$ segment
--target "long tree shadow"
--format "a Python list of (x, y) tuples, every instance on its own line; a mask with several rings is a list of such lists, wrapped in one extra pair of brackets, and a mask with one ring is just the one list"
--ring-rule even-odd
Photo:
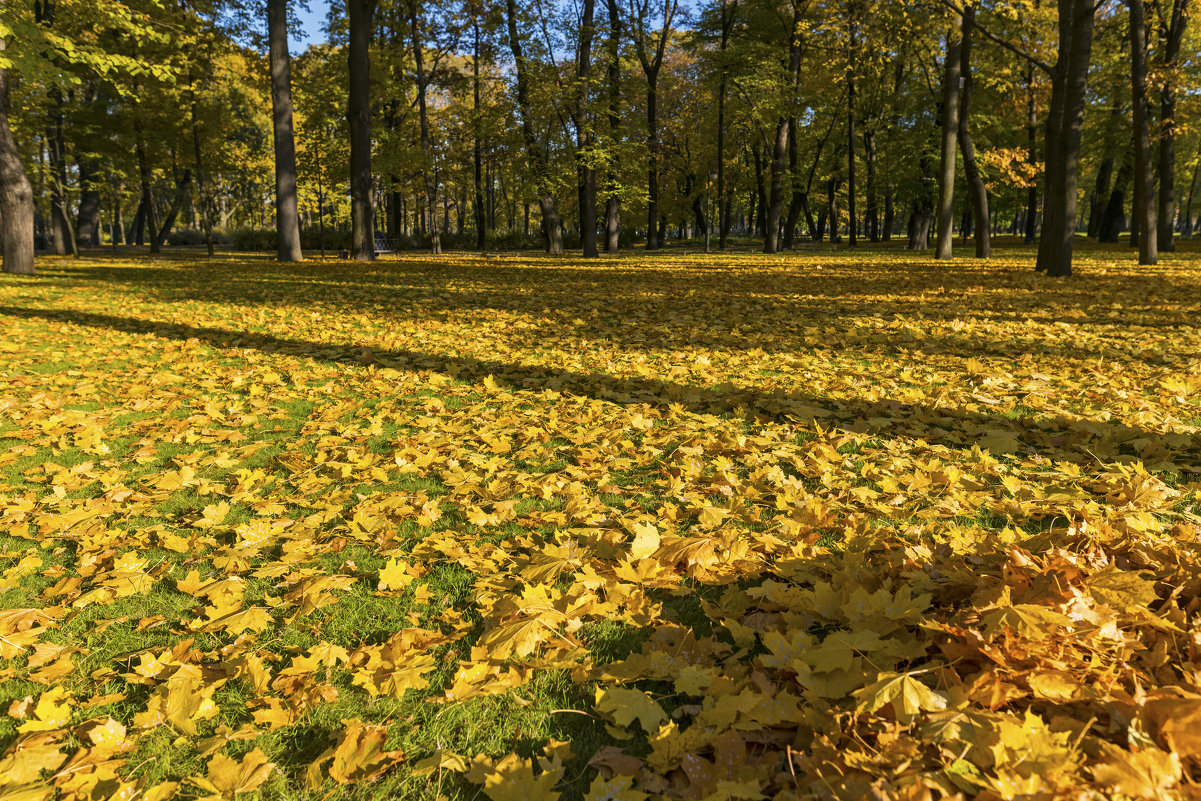
[(181, 324), (62, 309), (57, 310), (0, 306), (0, 314), (18, 318), (61, 322), (182, 341), (195, 339), (215, 348), (249, 349), (333, 363), (360, 365), (367, 361), (394, 368), (428, 370), (460, 379), (477, 380), (489, 376), (513, 389), (536, 391), (548, 389), (620, 404), (644, 404), (656, 407), (682, 407), (692, 412), (744, 416), (753, 420), (817, 422), (824, 426), (836, 423), (859, 430), (874, 429), (885, 435), (902, 436), (952, 448), (969, 448), (987, 436), (1008, 435), (1019, 454), (1093, 465), (1122, 458), (1170, 459), (1178, 470), (1201, 473), (1201, 438), (1195, 434), (1167, 432), (1120, 423), (1073, 419), (1062, 416), (1013, 419), (1003, 415), (927, 404), (882, 400), (850, 399), (796, 392), (766, 391), (735, 387), (704, 387), (645, 377), (623, 377), (514, 362), (403, 349), (374, 352), (367, 348), (281, 337), (269, 334)]
[[(393, 313), (458, 314), (485, 309), (530, 315), (533, 305), (541, 307), (538, 336), (581, 335), (639, 348), (700, 347), (785, 353), (804, 349), (830, 336), (820, 328), (836, 325), (838, 347), (890, 355), (912, 352), (945, 356), (1040, 356), (1084, 362), (1101, 356), (1156, 367), (1177, 367), (1197, 355), (1187, 340), (1196, 335), (1201, 313), (1201, 291), (1181, 276), (1163, 274), (1099, 276), (1051, 291), (1023, 271), (961, 266), (954, 271), (906, 261), (904, 272), (879, 266), (831, 265), (816, 273), (805, 270), (725, 270), (719, 261), (708, 267), (674, 262), (631, 269), (620, 261), (601, 264), (520, 265), (478, 262), (394, 262), (358, 267), (257, 264), (251, 269), (224, 261), (210, 267), (182, 261), (134, 268), (111, 262), (61, 269), (64, 278), (124, 285), (148, 300), (172, 303), (192, 301), (241, 305), (320, 305), (339, 312), (385, 309)], [(924, 328), (919, 337), (881, 328), (879, 322), (920, 318), (939, 321)], [(1092, 342), (1064, 335), (1061, 326), (1089, 326)], [(1139, 338), (1154, 344), (1153, 352)]]

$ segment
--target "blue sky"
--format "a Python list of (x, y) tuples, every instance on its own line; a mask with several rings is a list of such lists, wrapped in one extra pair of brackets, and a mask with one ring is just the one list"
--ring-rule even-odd
[(303, 31), (303, 38), (293, 43), (291, 49), (302, 52), (310, 44), (319, 43), (325, 40), (325, 35), (322, 29), (329, 7), (328, 0), (308, 0), (309, 9), (307, 11), (297, 5), (293, 5), (292, 8), (297, 16)]

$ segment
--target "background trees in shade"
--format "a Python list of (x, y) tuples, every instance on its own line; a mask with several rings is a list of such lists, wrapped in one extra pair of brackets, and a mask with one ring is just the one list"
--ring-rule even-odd
[(61, 254), (108, 244), (232, 243), (271, 249), (288, 260), (324, 246), (372, 259), (378, 232), (393, 244), (431, 249), (541, 246), (553, 254), (579, 247), (588, 256), (640, 243), (650, 249), (713, 232), (716, 246), (753, 236), (769, 253), (794, 248), (803, 240), (868, 244), (904, 236), (909, 247), (958, 256), (958, 239), (974, 237), (973, 255), (986, 258), (996, 233), (1038, 243), (1038, 269), (1066, 275), (1079, 234), (1113, 242), (1128, 229), (1144, 263), (1196, 228), (1198, 169), (1198, 36), (1187, 0), (1044, 1), (716, 0), (685, 6), (670, 0), (350, 0), (334, 3), (326, 22), (327, 41), (285, 60), (278, 42), (295, 17), (285, 0), (264, 3), (25, 0), (12, 4), (0, 57), (0, 210), (7, 272), (32, 271), (34, 246)]

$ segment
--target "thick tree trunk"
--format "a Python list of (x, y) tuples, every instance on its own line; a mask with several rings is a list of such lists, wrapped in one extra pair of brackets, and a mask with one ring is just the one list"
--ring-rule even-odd
[(797, 121), (795, 117), (789, 117), (789, 137), (788, 146), (789, 172), (792, 185), (792, 190), (787, 212), (786, 220), (782, 234), (781, 249), (792, 249), (795, 239), (795, 231), (802, 208), (801, 204), (803, 193), (800, 186), (797, 174), (798, 161), (797, 132)]
[(961, 16), (956, 12), (952, 17), (951, 26), (947, 33), (942, 98), (942, 130), (936, 238), (935, 259), (952, 259), (956, 146), (959, 128), (961, 49)]
[(529, 78), (517, 26), (517, 15), (516, 0), (506, 0), (506, 14), (510, 49), (515, 61), (517, 105), (522, 126), (522, 134), (529, 164), (534, 176), (542, 219), (542, 226), (547, 252), (554, 255), (564, 254), (561, 222), (556, 200), (551, 189), (554, 182), (549, 170), (548, 159), (534, 131), (529, 96)]
[[(33, 193), (8, 122), (9, 96), (7, 70), (0, 66), (0, 238), (3, 248), (3, 269), (4, 273), (30, 275), (34, 274), (34, 214)], [(0, 37), (0, 64), (6, 47), (6, 41)]]
[(435, 154), (430, 129), (427, 105), (427, 87), (428, 79), (424, 65), (424, 50), (421, 37), (419, 0), (409, 0), (409, 14), (411, 26), (412, 46), (416, 83), (420, 138), (422, 153), (421, 172), (424, 186), (426, 207), (430, 222), (429, 230), (430, 248), (432, 255), (441, 255), (442, 251), (440, 231), (437, 212), (437, 183), (432, 166)]
[[(783, 206), (785, 183), (791, 174), (787, 164), (790, 128), (794, 127), (789, 113), (783, 113), (778, 119), (771, 162), (770, 197), (766, 220), (764, 253), (775, 253), (779, 251), (780, 239), (780, 222)], [(790, 101), (796, 95), (800, 76), (801, 45), (806, 0), (792, 0), (792, 17), (788, 43), (789, 51), (788, 73), (789, 79), (788, 92)]]
[(1080, 145), (1096, 8), (1092, 0), (1059, 0), (1059, 51), (1052, 77), (1052, 95), (1047, 126), (1044, 178), (1044, 212), (1036, 268), (1052, 276), (1070, 276), (1077, 207), (1077, 189)]
[(579, 44), (578, 71), (580, 86), (576, 115), (577, 155), (580, 173), (580, 222), (582, 255), (586, 258), (598, 257), (597, 236), (597, 191), (595, 171), (588, 162), (588, 150), (591, 145), (591, 135), (588, 117), (588, 104), (590, 95), (591, 63), (591, 48), (594, 31), (595, 0), (584, 0)]
[(372, 261), (375, 255), (372, 193), (370, 115), (370, 62), (369, 49), (375, 0), (347, 0), (349, 23), (348, 65), (349, 75), (348, 117), (350, 133), (350, 182), (352, 233), (352, 257), (359, 261)]
[(275, 164), (277, 259), (283, 262), (297, 262), (303, 259), (301, 247), (298, 210), (296, 158), (294, 136), (287, 26), (287, 0), (267, 0), (268, 35)]
[(977, 258), (989, 258), (991, 254), (989, 199), (987, 189), (978, 167), (969, 127), (971, 98), (974, 80), (970, 68), (972, 27), (976, 9), (969, 5), (965, 10), (962, 23), (961, 68), (962, 86), (958, 119), (958, 141), (963, 158), (967, 185), (969, 190), (974, 228), (975, 254)]
[(718, 93), (717, 152), (717, 186), (719, 249), (725, 251), (730, 227), (730, 199), (726, 184), (725, 167), (725, 140), (726, 132), (725, 111), (727, 91), (728, 71), (725, 57), (738, 5), (737, 0), (721, 0), (721, 34), (719, 46), (720, 71)]
[(1143, 0), (1128, 0), (1130, 25), (1131, 59), (1131, 79), (1133, 107), (1134, 174), (1134, 218), (1131, 225), (1138, 227), (1139, 264), (1152, 265), (1157, 264), (1158, 246), (1154, 184), (1153, 155), (1150, 142), (1150, 128), (1146, 85), (1147, 73), (1147, 35)]

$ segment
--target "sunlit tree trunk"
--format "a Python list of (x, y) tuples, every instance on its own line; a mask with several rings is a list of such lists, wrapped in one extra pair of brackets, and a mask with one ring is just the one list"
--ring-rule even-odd
[(267, 0), (268, 37), (274, 144), (276, 204), (277, 259), (284, 262), (297, 262), (303, 260), (300, 239), (297, 192), (297, 178), (291, 90), (290, 56), (288, 50), (287, 21), (287, 0)]
[[(0, 239), (3, 243), (3, 272), (14, 274), (34, 274), (34, 214), (33, 193), (8, 122), (9, 95), (7, 70), (0, 66)], [(5, 39), (0, 37), (0, 65), (7, 45)]]
[(1129, 0), (1130, 39), (1131, 45), (1131, 78), (1133, 109), (1134, 177), (1134, 213), (1131, 225), (1138, 227), (1139, 264), (1147, 265), (1157, 264), (1158, 246), (1154, 184), (1153, 155), (1150, 142), (1150, 128), (1147, 91), (1147, 33), (1143, 0)]
[(352, 257), (360, 261), (372, 261), (374, 257), (374, 229), (372, 195), (370, 120), (369, 53), (374, 5), (373, 0), (347, 0), (349, 20), (349, 42), (348, 53), (349, 87), (348, 112), (350, 135), (350, 183), (352, 230)]
[(936, 259), (952, 259), (956, 149), (959, 125), (959, 107), (961, 56), (961, 16), (955, 12), (952, 16), (951, 26), (947, 33), (942, 98), (942, 131), (936, 235)]
[(990, 258), (991, 252), (989, 202), (988, 191), (978, 167), (969, 127), (970, 115), (970, 104), (973, 87), (973, 78), (970, 67), (972, 23), (976, 8), (969, 6), (965, 10), (963, 18), (961, 53), (961, 69), (962, 85), (958, 123), (958, 143), (964, 162), (965, 174), (970, 196), (974, 227), (975, 254), (977, 258)]

